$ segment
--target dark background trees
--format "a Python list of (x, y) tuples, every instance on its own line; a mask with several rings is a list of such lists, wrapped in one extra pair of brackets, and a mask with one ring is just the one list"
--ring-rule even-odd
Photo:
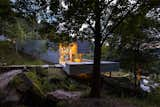
[[(156, 45), (159, 41), (159, 34), (157, 30), (159, 29), (159, 24), (160, 24), (158, 20), (154, 18), (149, 17), (150, 11), (153, 11), (153, 9), (151, 8), (142, 7), (140, 11), (136, 13), (132, 14), (121, 23), (119, 27), (118, 26), (114, 33), (114, 34), (115, 35), (110, 38), (110, 42), (109, 43), (111, 47), (112, 45), (112, 51), (118, 56), (113, 56), (113, 58), (117, 57), (117, 58), (121, 63), (121, 67), (126, 70), (131, 72), (134, 73), (135, 80), (135, 84), (137, 80), (137, 73), (138, 69), (142, 69), (143, 72), (141, 73), (147, 73), (153, 64), (153, 63), (157, 62), (158, 58), (155, 51), (156, 50), (155, 43)], [(153, 15), (157, 16), (156, 14)]]

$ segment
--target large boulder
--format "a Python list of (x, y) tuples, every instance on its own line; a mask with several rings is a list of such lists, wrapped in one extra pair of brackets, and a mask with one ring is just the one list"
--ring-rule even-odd
[(22, 70), (12, 70), (1, 74), (0, 77), (0, 84), (1, 82), (0, 87), (0, 104), (1, 104), (0, 106), (5, 103), (8, 103), (6, 104), (11, 103), (16, 103), (18, 102), (20, 98), (15, 89), (13, 89), (10, 87), (9, 87), (8, 83), (9, 85), (10, 81), (12, 81), (15, 76), (22, 72)]
[(14, 79), (10, 84), (10, 86), (14, 89), (16, 89), (16, 91), (20, 97), (19, 103), (21, 103), (29, 105), (41, 106), (45, 104), (45, 96), (39, 85), (34, 82), (34, 81), (29, 78), (28, 77), (25, 73), (20, 73), (22, 74), (17, 75)]
[(54, 100), (55, 102), (55, 100), (59, 101), (63, 100), (66, 101), (70, 101), (68, 102), (73, 101), (79, 100), (82, 94), (80, 91), (67, 91), (61, 90), (57, 90), (53, 92), (49, 92), (47, 95), (48, 99)]

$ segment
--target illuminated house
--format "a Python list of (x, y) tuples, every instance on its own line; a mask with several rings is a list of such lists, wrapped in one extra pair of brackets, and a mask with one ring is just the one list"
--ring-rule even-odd
[[(87, 41), (77, 41), (69, 43), (58, 43), (56, 46), (53, 42), (53, 46), (50, 46), (46, 51), (42, 51), (45, 46), (46, 46), (47, 42), (48, 41), (40, 40), (31, 40), (24, 42), (25, 43), (19, 45), (19, 50), (23, 51), (23, 52), (33, 56), (41, 59), (48, 62), (55, 64), (59, 64), (63, 66), (61, 66), (67, 74), (74, 74), (87, 73), (91, 73), (91, 72), (93, 68), (93, 60), (84, 59), (84, 55), (92, 52), (91, 49), (91, 44)], [(101, 61), (101, 72), (107, 72), (118, 71), (119, 69), (119, 64), (118, 62), (106, 61)]]
[[(65, 66), (63, 68), (66, 73), (71, 75), (85, 73), (91, 73), (91, 72), (93, 69), (93, 60), (89, 60), (85, 59), (84, 58), (83, 56), (88, 53), (91, 53), (91, 49), (89, 48), (91, 44), (87, 41), (78, 41), (74, 42), (67, 44), (60, 43), (59, 46), (59, 63)], [(118, 62), (106, 61), (101, 61), (101, 67), (100, 71), (103, 72), (107, 72), (118, 71), (119, 69), (119, 64)]]
[(40, 58), (48, 62), (50, 62), (56, 64), (65, 64), (67, 62), (80, 62), (84, 61), (83, 56), (85, 54), (91, 53), (91, 43), (87, 41), (77, 41), (70, 43), (57, 43), (49, 42), (45, 40), (27, 40), (22, 44), (19, 43), (18, 46), (19, 50), (23, 51), (23, 52), (33, 56), (36, 57)]

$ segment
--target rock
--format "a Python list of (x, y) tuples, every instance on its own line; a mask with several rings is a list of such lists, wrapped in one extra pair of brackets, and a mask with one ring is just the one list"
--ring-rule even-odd
[(17, 90), (12, 89), (14, 90), (10, 90), (10, 92), (6, 94), (6, 95), (2, 101), (2, 103), (6, 103), (10, 102), (13, 103), (17, 103), (20, 99), (20, 97), (16, 91)]
[[(0, 91), (0, 107), (4, 107), (5, 105), (9, 105), (6, 107), (14, 107), (18, 104), (24, 104), (30, 107), (46, 107), (44, 106), (50, 107), (54, 107), (56, 105), (56, 101), (48, 99), (44, 93), (42, 87), (40, 83), (39, 85), (39, 80), (37, 78), (34, 74), (34, 72), (31, 76), (31, 73), (27, 72), (24, 72), (17, 74), (10, 82), (8, 81), (10, 83), (7, 85), (5, 85), (7, 90), (6, 90), (4, 94), (4, 90), (1, 95), (1, 89)], [(2, 80), (4, 79), (2, 78), (1, 78)], [(30, 75), (27, 74), (29, 73)], [(7, 81), (8, 79), (9, 79), (8, 77)]]
[(150, 93), (151, 91), (151, 90), (150, 86), (147, 86), (143, 84), (140, 84), (140, 88), (144, 91)]
[(43, 92), (39, 86), (40, 85), (38, 85), (33, 81), (29, 78), (27, 77), (25, 73), (20, 73), (22, 74), (17, 75), (12, 82), (11, 84), (10, 82), (10, 86), (12, 86), (12, 88), (15, 88), (18, 94), (21, 96), (19, 102), (22, 103), (29, 105), (33, 105), (37, 106), (44, 105), (45, 101), (44, 103), (45, 96)]
[(17, 77), (15, 76), (19, 74), (23, 71), (21, 70), (14, 70), (7, 72), (0, 75), (0, 84), (1, 82), (0, 87), (0, 92), (1, 90), (0, 97), (0, 104), (4, 104), (5, 105), (10, 103), (14, 103), (14, 104), (18, 102), (20, 100), (20, 96), (17, 94), (16, 90), (11, 87), (10, 87), (9, 83), (10, 85), (10, 81), (12, 81), (14, 77)]
[(0, 83), (0, 89), (4, 89), (4, 91), (6, 87), (11, 80), (17, 75), (23, 71), (21, 70), (11, 70), (11, 71), (4, 73), (0, 75), (0, 81), (1, 85)]
[(47, 95), (48, 98), (54, 100), (61, 100), (70, 101), (74, 101), (80, 99), (80, 95), (81, 97), (82, 93), (78, 91), (72, 91), (72, 92), (61, 90), (57, 90), (53, 92), (49, 92)]

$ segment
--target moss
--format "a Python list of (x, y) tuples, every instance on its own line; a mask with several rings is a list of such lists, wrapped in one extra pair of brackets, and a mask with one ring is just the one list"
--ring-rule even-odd
[(65, 88), (70, 91), (78, 90), (78, 88), (79, 84), (76, 82), (70, 79), (66, 79), (64, 80)]
[(159, 107), (160, 103), (159, 100), (160, 102), (160, 96), (155, 94), (153, 95), (148, 95), (147, 97), (140, 99), (135, 97), (131, 98), (120, 98), (121, 101), (125, 101), (131, 104), (133, 104), (138, 107)]
[(62, 79), (64, 80), (60, 79), (60, 80), (56, 79), (52, 79), (51, 85), (52, 83), (54, 88), (55, 89), (62, 89), (70, 91), (78, 91), (85, 90), (89, 87), (85, 85), (83, 85), (75, 81), (70, 78), (65, 78), (67, 79)]
[(15, 88), (21, 92), (25, 92), (29, 90), (33, 91), (34, 93), (40, 96), (44, 96), (43, 88), (42, 87), (41, 83), (38, 78), (34, 72), (28, 72), (26, 73), (22, 73), (14, 77), (13, 79), (9, 84), (10, 87)]
[(34, 87), (33, 88), (34, 91), (38, 93), (36, 94), (39, 94), (44, 95), (43, 90), (42, 82), (43, 78), (42, 80), (41, 78), (37, 76), (36, 72), (33, 72), (29, 71), (31, 72), (26, 72), (25, 74), (32, 82)]
[(33, 84), (33, 92), (43, 98), (45, 95), (41, 88), (38, 84), (34, 83)]
[(15, 76), (12, 80), (13, 81), (10, 81), (8, 86), (9, 86), (14, 89), (14, 88), (21, 92), (23, 92), (27, 91), (30, 87), (26, 85), (25, 81), (22, 77), (23, 74), (19, 74)]
[(46, 81), (44, 78), (44, 81), (42, 85), (43, 85), (43, 90), (45, 93), (53, 91), (55, 89), (54, 85), (49, 83), (48, 78)]
[(32, 81), (40, 86), (41, 86), (41, 79), (37, 76), (36, 72), (32, 71), (34, 72), (31, 71), (29, 72), (27, 72), (25, 73), (28, 78), (32, 80)]
[(18, 74), (17, 77), (16, 75), (10, 83), (11, 84), (9, 85), (14, 87), (21, 84), (22, 82), (23, 84), (23, 81), (19, 76)]
[(41, 72), (37, 71), (37, 76), (40, 76), (41, 80), (40, 79), (42, 87), (44, 92), (54, 91), (54, 90), (58, 89), (62, 89), (72, 91), (84, 89), (85, 90), (87, 86), (82, 85), (74, 80), (70, 78), (68, 78), (64, 72), (60, 69), (54, 68), (50, 69), (42, 70), (39, 71)]
[(57, 103), (57, 107), (66, 107), (67, 103), (66, 101), (60, 101)]
[[(49, 71), (46, 72), (46, 70), (40, 70), (40, 72), (38, 71), (36, 71), (32, 69), (32, 71), (26, 72), (23, 74), (32, 82), (28, 83), (31, 84), (35, 87), (32, 87), (32, 90), (38, 94), (42, 94), (43, 95), (47, 93), (48, 92), (50, 92), (58, 89), (62, 89), (70, 91), (80, 91), (85, 90), (89, 88), (87, 85), (84, 85), (70, 78), (67, 78), (65, 74), (64, 74), (62, 70), (56, 69), (55, 70), (53, 69)], [(22, 79), (24, 78), (19, 75), (17, 75), (12, 82), (12, 86), (13, 86), (17, 88), (21, 87), (20, 91), (21, 90), (28, 90), (30, 87), (27, 86), (26, 81), (25, 81)], [(42, 72), (44, 71), (44, 75)], [(41, 75), (43, 74), (43, 76)], [(48, 74), (45, 74), (46, 73)]]
[(46, 69), (38, 68), (37, 70), (36, 68), (36, 72), (38, 76), (43, 78), (44, 77), (48, 77), (48, 71), (49, 73), (48, 69)]

